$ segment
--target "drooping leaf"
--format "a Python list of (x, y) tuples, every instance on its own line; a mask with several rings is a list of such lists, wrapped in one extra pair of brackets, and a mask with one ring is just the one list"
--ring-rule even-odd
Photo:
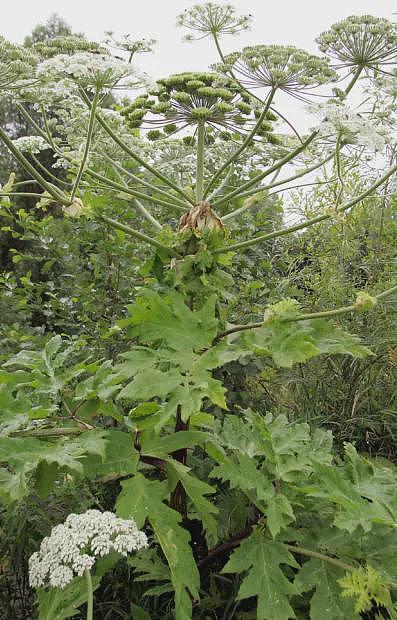
[(175, 591), (175, 620), (186, 620), (191, 617), (192, 609), (191, 597), (198, 600), (199, 575), (189, 542), (190, 536), (188, 532), (179, 525), (182, 518), (180, 514), (166, 505), (163, 501), (167, 494), (166, 484), (158, 481), (147, 480), (143, 475), (139, 473), (134, 477), (122, 482), (122, 490), (117, 500), (116, 507), (117, 513), (126, 518), (133, 516), (137, 522), (138, 528), (142, 526), (146, 518), (148, 518), (169, 565), (173, 587)]
[(175, 487), (178, 481), (182, 484), (188, 496), (191, 500), (207, 532), (215, 538), (217, 534), (217, 523), (214, 516), (219, 510), (204, 496), (215, 493), (215, 489), (195, 476), (189, 473), (189, 468), (175, 460), (168, 460), (166, 468), (171, 488)]

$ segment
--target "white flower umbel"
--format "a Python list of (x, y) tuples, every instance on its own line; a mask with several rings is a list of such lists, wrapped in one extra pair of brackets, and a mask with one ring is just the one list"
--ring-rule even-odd
[(39, 77), (52, 79), (67, 78), (74, 80), (82, 86), (89, 88), (98, 89), (111, 88), (118, 82), (124, 78), (137, 75), (135, 69), (128, 63), (106, 54), (95, 54), (88, 52), (80, 52), (72, 55), (64, 54), (59, 54), (40, 63), (37, 68), (36, 75)]
[(32, 587), (48, 586), (64, 588), (76, 576), (81, 576), (93, 567), (97, 558), (105, 556), (113, 550), (126, 556), (132, 552), (147, 547), (148, 543), (145, 533), (138, 529), (134, 520), (118, 518), (113, 512), (103, 512), (93, 509), (81, 514), (72, 514), (68, 516), (65, 522), (53, 528), (50, 536), (43, 539), (39, 551), (33, 554), (29, 560), (29, 580)]
[(46, 141), (40, 136), (24, 136), (17, 139), (13, 140), (14, 145), (21, 151), (26, 152), (30, 154), (36, 154), (46, 149), (50, 148)]
[(388, 130), (377, 122), (376, 124), (371, 118), (367, 118), (353, 111), (342, 104), (325, 103), (315, 105), (307, 106), (307, 110), (312, 114), (316, 115), (322, 121), (318, 128), (320, 135), (329, 138), (337, 136), (347, 144), (356, 144), (374, 151), (381, 151), (389, 140)]

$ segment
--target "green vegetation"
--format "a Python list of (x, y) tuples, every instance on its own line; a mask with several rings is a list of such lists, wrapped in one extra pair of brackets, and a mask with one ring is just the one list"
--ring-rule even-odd
[[(258, 45), (224, 56), (220, 38), (249, 29), (250, 16), (238, 16), (230, 5), (200, 4), (182, 13), (177, 23), (189, 30), (189, 39), (208, 38), (214, 45), (216, 63), (207, 71), (175, 74), (158, 81), (155, 89), (135, 68), (136, 54), (152, 51), (154, 41), (109, 38), (102, 44), (87, 41), (55, 16), (32, 32), (22, 47), (0, 39), (0, 136), (2, 153), (0, 203), (0, 612), (4, 618), (51, 620), (68, 618), (154, 620), (364, 620), (397, 618), (397, 495), (395, 442), (397, 434), (397, 303), (395, 118), (397, 34), (395, 25), (377, 17), (353, 15), (319, 36), (319, 56), (288, 46)], [(281, 108), (286, 94), (304, 103), (315, 119), (310, 131), (299, 131)], [(351, 89), (361, 87), (362, 101), (357, 110), (348, 107)], [(312, 103), (318, 93), (326, 103)]]

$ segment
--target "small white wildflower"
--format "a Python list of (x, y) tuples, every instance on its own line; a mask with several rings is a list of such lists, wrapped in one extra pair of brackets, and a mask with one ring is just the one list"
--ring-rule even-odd
[(145, 533), (138, 529), (134, 520), (118, 518), (114, 513), (95, 510), (89, 510), (82, 514), (70, 514), (64, 523), (53, 528), (50, 536), (43, 539), (39, 551), (33, 554), (29, 560), (29, 578), (31, 587), (49, 586), (62, 588), (72, 581), (74, 577), (83, 575), (85, 570), (91, 570), (97, 558), (105, 556), (113, 550), (118, 552), (125, 556), (132, 552), (147, 547), (148, 543)]
[(24, 136), (13, 140), (13, 144), (21, 151), (26, 152), (32, 154), (36, 154), (40, 152), (49, 148), (49, 146), (45, 140), (40, 136)]

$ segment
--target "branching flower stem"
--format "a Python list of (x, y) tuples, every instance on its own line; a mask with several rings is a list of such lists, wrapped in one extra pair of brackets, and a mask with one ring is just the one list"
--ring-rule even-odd
[(332, 152), (329, 156), (307, 168), (300, 172), (278, 181), (271, 182), (270, 184), (247, 191), (240, 195), (240, 198), (244, 197), (248, 197), (260, 191), (272, 189), (281, 185), (283, 185), (300, 178), (319, 168), (327, 163), (335, 156)]
[[(313, 319), (326, 318), (330, 318), (351, 312), (359, 310), (356, 304), (350, 304), (352, 305), (345, 306), (331, 310), (322, 311), (313, 313), (300, 314), (294, 317), (282, 319), (281, 320), (286, 323), (295, 322)], [(215, 338), (213, 344), (215, 344), (223, 338), (232, 334), (244, 331), (263, 327), (266, 323), (262, 321), (260, 322), (252, 323), (244, 325), (237, 325), (218, 334)], [(397, 292), (397, 285), (396, 285), (378, 294), (373, 296), (375, 300), (380, 300), (396, 292)]]
[(96, 90), (94, 96), (90, 109), (88, 128), (86, 141), (82, 159), (75, 180), (71, 193), (71, 200), (73, 200), (75, 196), (79, 186), (79, 184), (83, 175), (85, 167), (89, 154), (93, 133), (95, 123), (96, 113), (97, 108), (99, 99), (99, 92), (100, 91)]
[[(147, 188), (158, 193), (169, 199), (171, 198), (170, 193), (165, 191), (141, 178), (123, 167), (117, 162), (113, 160), (105, 154), (105, 158), (111, 163), (113, 167), (130, 178), (137, 183), (142, 185)], [(176, 207), (178, 206), (181, 211), (184, 212), (190, 207), (190, 203), (187, 204), (180, 199), (173, 196), (172, 195), (172, 199)]]
[[(265, 186), (258, 187), (243, 193), (239, 196), (240, 198), (247, 197), (254, 195), (262, 191), (266, 191), (285, 184), (302, 177), (319, 168), (325, 164), (332, 159), (334, 155), (332, 154), (326, 158), (317, 163), (301, 172), (276, 182), (270, 183), (269, 185)], [(240, 214), (250, 207), (250, 204), (241, 207), (227, 214), (220, 219), (224, 222)]]
[(240, 146), (218, 170), (213, 176), (204, 190), (204, 198), (206, 197), (216, 182), (227, 168), (236, 161), (241, 154), (251, 143), (265, 118), (275, 94), (275, 89), (272, 89), (264, 103), (264, 106), (260, 115), (255, 125), (251, 131), (246, 137)]
[(90, 169), (86, 169), (85, 174), (103, 182), (109, 187), (116, 189), (124, 193), (140, 199), (147, 200), (159, 205), (180, 210), (180, 207), (171, 202), (165, 201), (161, 199), (151, 196), (137, 190), (134, 190), (127, 186), (125, 186), (110, 179), (105, 176)]
[(213, 207), (217, 207), (239, 196), (262, 180), (262, 179), (276, 171), (291, 161), (304, 150), (315, 138), (318, 132), (315, 131), (298, 147), (293, 151), (277, 162), (272, 166), (261, 173), (260, 173), (229, 194), (222, 197), (213, 203)]
[[(226, 246), (220, 247), (214, 250), (215, 253), (221, 253), (238, 250), (245, 248), (250, 247), (259, 243), (290, 234), (296, 231), (301, 230), (333, 217), (333, 214), (327, 212), (315, 217), (300, 223), (284, 229), (277, 230), (267, 234), (258, 236), (251, 239)], [(397, 171), (397, 164), (394, 164), (388, 171), (366, 190), (355, 198), (340, 206), (338, 212), (346, 211), (362, 201), (367, 197)]]
[(60, 202), (61, 204), (66, 206), (70, 204), (70, 200), (56, 187), (45, 179), (28, 160), (18, 148), (14, 144), (5, 131), (0, 126), (0, 138), (10, 151), (15, 158), (21, 165), (37, 182), (43, 189), (47, 191), (49, 195), (53, 197), (55, 201)]
[(107, 223), (114, 228), (122, 231), (138, 239), (156, 247), (161, 250), (172, 256), (178, 257), (180, 258), (179, 254), (172, 248), (165, 245), (153, 238), (122, 223), (115, 220), (104, 215), (100, 215), (100, 219)]
[[(102, 117), (98, 110), (96, 113), (96, 118), (102, 127), (115, 142), (133, 159), (159, 179), (166, 185), (178, 193), (183, 199), (188, 201), (190, 204), (194, 205), (194, 200), (176, 184), (149, 164), (132, 150), (112, 129)], [(91, 105), (88, 98), (84, 91), (80, 91), (81, 97), (86, 104)]]
[(229, 169), (222, 182), (208, 197), (207, 195), (207, 200), (210, 204), (216, 196), (221, 195), (221, 194), (223, 190), (227, 185), (233, 174), (234, 170), (233, 166), (232, 165)]

